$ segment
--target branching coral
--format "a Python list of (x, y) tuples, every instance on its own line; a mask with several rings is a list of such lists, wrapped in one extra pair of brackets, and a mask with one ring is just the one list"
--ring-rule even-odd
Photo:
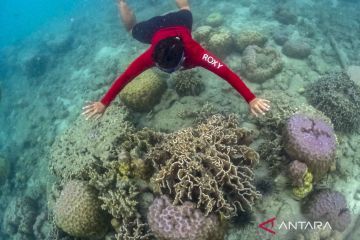
[(253, 185), (254, 175), (252, 169), (259, 161), (259, 157), (257, 153), (246, 145), (251, 141), (251, 132), (239, 127), (235, 115), (231, 115), (227, 117), (219, 115), (214, 115), (205, 122), (199, 125), (195, 128), (187, 128), (165, 136), (164, 141), (155, 147), (150, 153), (148, 158), (153, 160), (155, 165), (159, 170), (154, 176), (152, 180), (156, 191), (169, 195), (174, 204), (179, 204), (189, 201), (195, 202), (198, 208), (202, 209), (207, 214), (214, 212), (221, 212), (227, 217), (231, 216), (236, 214), (238, 210), (243, 211), (250, 209), (254, 203), (260, 196)]

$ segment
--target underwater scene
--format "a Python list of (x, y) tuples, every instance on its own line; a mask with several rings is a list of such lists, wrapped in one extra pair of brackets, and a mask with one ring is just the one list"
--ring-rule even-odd
[(360, 0), (354, 0), (101, 0), (1, 0), (0, 8), (0, 240), (257, 240), (360, 240)]

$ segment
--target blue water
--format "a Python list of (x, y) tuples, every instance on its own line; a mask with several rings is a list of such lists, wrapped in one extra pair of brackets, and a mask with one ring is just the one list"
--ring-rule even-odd
[[(26, 195), (34, 196), (36, 216), (47, 211), (46, 184), (52, 177), (48, 171), (49, 153), (54, 140), (70, 127), (79, 116), (86, 101), (97, 101), (106, 91), (117, 76), (125, 70), (129, 62), (145, 50), (147, 46), (135, 41), (124, 29), (119, 16), (115, 0), (0, 0), (0, 157), (6, 160), (7, 167), (5, 180), (0, 185), (0, 239), (36, 239), (34, 232), (22, 232), (18, 227), (19, 221), (10, 222), (9, 207), (11, 202)], [(360, 66), (360, 0), (320, 1), (310, 0), (284, 1), (272, 0), (250, 1), (225, 1), (205, 0), (203, 1), (191, 1), (194, 18), (194, 29), (206, 24), (206, 19), (210, 13), (218, 11), (224, 16), (223, 25), (230, 28), (235, 32), (247, 28), (258, 28), (271, 39), (267, 43), (281, 54), (281, 47), (275, 44), (272, 35), (276, 29), (285, 30), (297, 37), (306, 38), (314, 50), (311, 57), (305, 60), (286, 60), (286, 79), (311, 72), (303, 82), (305, 83), (313, 81), (322, 74), (332, 70), (341, 70), (341, 59), (330, 45), (328, 36), (335, 38), (341, 53), (346, 56), (346, 64), (350, 66)], [(183, 101), (194, 101), (195, 105), (210, 101), (222, 108), (232, 109), (247, 117), (247, 107), (245, 102), (227, 104), (225, 99), (234, 100), (226, 94), (230, 91), (225, 83), (210, 79), (208, 84), (212, 89), (201, 97)], [(177, 9), (173, 1), (150, 0), (134, 1), (129, 0), (129, 4), (136, 14), (139, 21)], [(275, 20), (273, 12), (277, 4), (291, 8), (298, 17), (297, 24), (284, 25)], [(249, 83), (250, 88), (260, 91), (273, 88), (290, 93), (292, 89), (278, 77), (274, 77), (274, 84), (259, 84)], [(354, 130), (354, 135), (343, 137), (358, 143), (358, 130)], [(233, 59), (239, 59), (240, 53), (234, 53), (226, 61), (230, 66)], [(148, 116), (144, 114), (136, 115), (141, 123), (146, 122)], [(355, 202), (351, 199), (351, 206), (359, 212), (359, 202)], [(319, 62), (315, 71), (313, 62)], [(10, 224), (14, 224), (12, 231), (8, 230)], [(235, 68), (241, 63), (233, 63)], [(353, 168), (359, 169), (356, 162)], [(3, 173), (0, 168), (0, 180)], [(356, 176), (348, 176), (354, 180)], [(297, 96), (301, 102), (302, 96)], [(4, 222), (8, 223), (5, 228)]]

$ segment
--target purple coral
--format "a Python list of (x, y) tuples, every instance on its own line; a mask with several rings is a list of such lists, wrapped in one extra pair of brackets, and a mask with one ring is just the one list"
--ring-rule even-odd
[(296, 187), (302, 187), (304, 183), (304, 181), (303, 183), (304, 177), (308, 169), (308, 168), (305, 163), (303, 163), (297, 160), (290, 162), (289, 170), (290, 178), (292, 182), (292, 185)]
[(295, 114), (290, 117), (286, 124), (284, 132), (285, 146), (285, 150), (292, 159), (297, 159), (305, 163), (317, 181), (329, 171), (335, 160), (336, 147), (337, 143), (335, 134), (332, 126), (324, 121), (318, 118), (306, 116), (302, 114)]
[(156, 198), (149, 208), (148, 216), (147, 216), (149, 225), (155, 236), (160, 240), (218, 240), (223, 239), (223, 232), (221, 228), (221, 224), (217, 216), (213, 214), (206, 216), (198, 209), (196, 209), (194, 203), (187, 201), (182, 205), (176, 206), (172, 205), (167, 196), (164, 195), (159, 198)]
[(313, 221), (318, 221), (329, 222), (332, 228), (341, 232), (345, 230), (347, 226), (351, 223), (351, 214), (349, 209), (348, 209), (346, 200), (344, 196), (340, 192), (328, 190), (322, 190), (312, 196), (307, 205), (306, 214), (309, 219)]

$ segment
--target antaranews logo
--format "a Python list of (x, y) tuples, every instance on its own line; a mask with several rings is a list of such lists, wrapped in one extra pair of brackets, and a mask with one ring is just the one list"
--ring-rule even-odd
[(258, 233), (258, 237), (262, 239), (276, 239), (277, 237), (284, 236), (288, 233), (288, 231), (296, 230), (300, 230), (329, 229), (331, 230), (332, 228), (329, 222), (315, 221), (314, 222), (308, 221), (278, 221), (277, 222), (276, 217), (274, 217), (262, 222), (258, 225), (259, 229), (257, 233)]

